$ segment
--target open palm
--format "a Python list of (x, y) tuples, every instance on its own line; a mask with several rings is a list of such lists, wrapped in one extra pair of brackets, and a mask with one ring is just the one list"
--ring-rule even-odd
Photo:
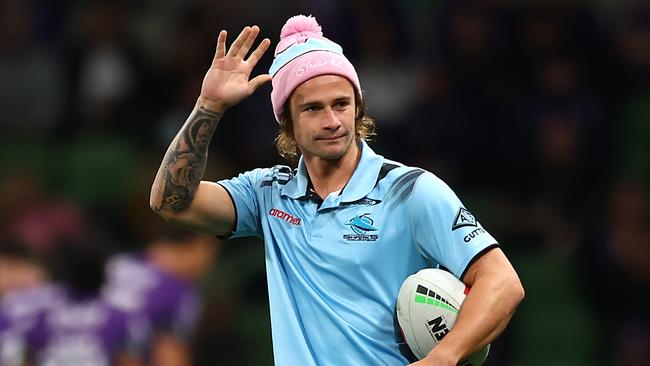
[(269, 74), (262, 74), (250, 79), (252, 70), (270, 45), (270, 41), (266, 39), (262, 40), (256, 49), (245, 59), (260, 31), (259, 27), (255, 26), (250, 27), (246, 26), (241, 32), (237, 38), (226, 52), (226, 43), (227, 31), (221, 31), (218, 37), (216, 52), (210, 68), (204, 78), (201, 90), (201, 97), (203, 101), (210, 104), (213, 109), (222, 111), (238, 103), (250, 95), (260, 86), (272, 78)]

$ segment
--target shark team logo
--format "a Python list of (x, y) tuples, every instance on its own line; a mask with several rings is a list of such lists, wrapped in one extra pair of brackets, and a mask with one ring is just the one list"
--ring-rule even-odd
[(453, 226), (452, 227), (452, 231), (464, 227), (478, 227), (477, 222), (475, 217), (466, 209), (461, 207), (455, 217)]
[(343, 237), (345, 240), (352, 241), (375, 241), (378, 239), (378, 235), (371, 233), (379, 230), (374, 227), (374, 220), (369, 217), (370, 213), (366, 213), (361, 215), (356, 216), (349, 220), (345, 225), (349, 226), (354, 233), (355, 234), (344, 234)]
[(359, 216), (356, 216), (349, 221), (346, 225), (349, 225), (354, 232), (359, 235), (363, 234), (370, 231), (378, 231), (374, 226), (373, 228), (374, 221), (369, 217), (370, 213), (367, 213)]

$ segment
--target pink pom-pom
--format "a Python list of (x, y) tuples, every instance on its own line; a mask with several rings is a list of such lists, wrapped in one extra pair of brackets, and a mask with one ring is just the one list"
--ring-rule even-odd
[(296, 15), (288, 19), (281, 31), (280, 39), (296, 34), (306, 32), (313, 33), (319, 36), (323, 35), (321, 27), (317, 22), (315, 18), (311, 16), (300, 15)]

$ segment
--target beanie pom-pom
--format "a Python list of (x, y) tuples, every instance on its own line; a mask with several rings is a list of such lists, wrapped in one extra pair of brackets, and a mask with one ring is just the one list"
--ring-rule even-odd
[(310, 16), (301, 15), (297, 15), (288, 19), (281, 31), (280, 39), (285, 38), (294, 34), (302, 33), (304, 32), (313, 33), (319, 36), (323, 36), (321, 27), (318, 23), (314, 17)]

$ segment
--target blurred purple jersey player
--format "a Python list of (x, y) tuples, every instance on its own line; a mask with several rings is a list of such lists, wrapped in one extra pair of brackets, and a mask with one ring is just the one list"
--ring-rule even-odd
[(118, 365), (134, 365), (138, 361), (125, 361), (126, 353), (137, 353), (145, 339), (146, 322), (139, 322), (128, 314), (107, 303), (97, 296), (91, 297), (81, 297), (69, 292), (65, 300), (55, 307), (39, 314), (34, 324), (25, 334), (26, 347), (35, 365), (61, 366), (66, 365), (95, 365), (99, 366)]
[(48, 310), (58, 305), (62, 299), (62, 292), (60, 287), (52, 284), (47, 284), (40, 287), (12, 292), (3, 297), (0, 303), (0, 316), (4, 317), (7, 324), (7, 328), (19, 333), (23, 333), (33, 325), (34, 320), (39, 314)]
[(211, 261), (216, 246), (214, 237), (199, 235), (184, 231), (175, 233), (157, 233), (157, 238), (149, 242), (143, 253), (119, 255), (111, 259), (108, 266), (108, 285), (104, 291), (105, 298), (112, 304), (130, 313), (139, 314), (147, 318), (152, 327), (150, 346), (147, 355), (149, 362), (156, 365), (191, 365), (190, 342), (195, 331), (201, 308), (200, 298), (191, 281), (203, 274)]
[(106, 365), (131, 366), (140, 365), (140, 354), (149, 328), (147, 322), (131, 315), (110, 304), (100, 297), (99, 292), (104, 282), (104, 271), (107, 254), (102, 247), (90, 241), (82, 241), (66, 239), (58, 244), (50, 256), (50, 271), (56, 284), (40, 289), (11, 296), (3, 301), (2, 314), (8, 320), (2, 347), (10, 366), (24, 354), (30, 364), (54, 366), (61, 365)]
[(170, 275), (146, 260), (144, 256), (126, 255), (121, 255), (112, 260), (109, 267), (110, 284), (105, 294), (110, 303), (126, 311), (143, 313), (150, 321), (155, 330), (159, 332), (169, 332), (183, 339), (189, 337), (194, 330), (200, 306), (199, 300), (193, 288), (187, 283)]
[(47, 285), (41, 287), (12, 292), (5, 296), (0, 303), (0, 365), (7, 366), (22, 365), (25, 348), (24, 335), (33, 326), (38, 315), (43, 312), (54, 306), (60, 301), (59, 290), (55, 286)]

